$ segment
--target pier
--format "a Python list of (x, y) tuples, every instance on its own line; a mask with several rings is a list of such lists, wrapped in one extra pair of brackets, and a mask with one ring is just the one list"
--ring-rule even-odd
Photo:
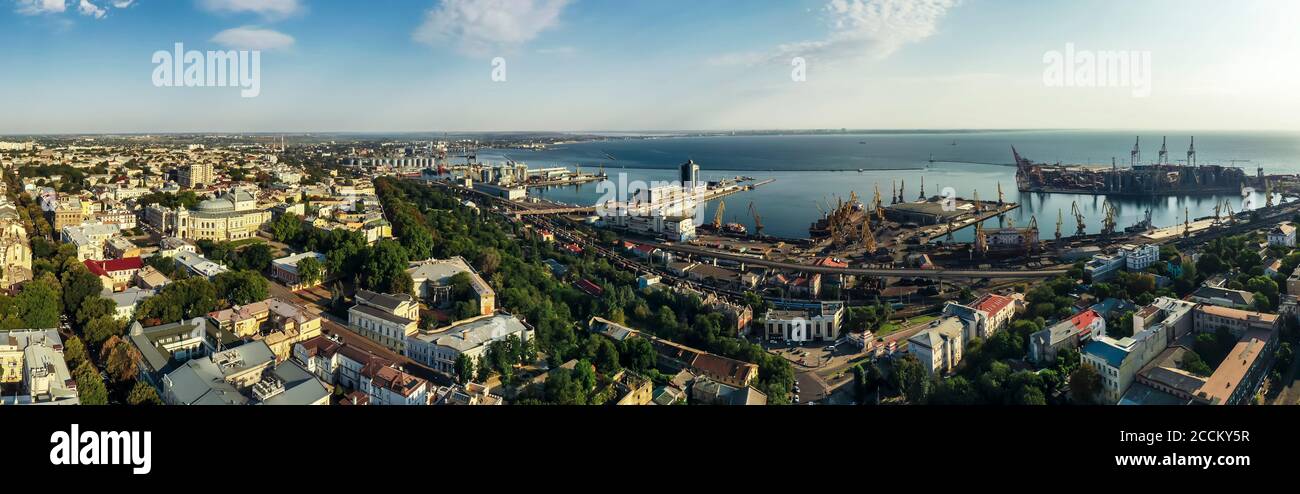
[(1014, 203), (1009, 203), (1001, 206), (997, 206), (994, 210), (982, 213), (974, 217), (964, 219), (953, 223), (951, 229), (946, 225), (941, 225), (937, 227), (920, 232), (922, 236), (922, 243), (928, 243), (940, 238), (945, 237), (951, 232), (956, 232), (970, 227), (974, 225), (1005, 214), (1018, 209), (1021, 205)]

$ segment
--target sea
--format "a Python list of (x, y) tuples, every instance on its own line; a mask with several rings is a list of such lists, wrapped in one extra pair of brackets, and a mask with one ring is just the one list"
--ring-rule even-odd
[[(532, 168), (564, 166), (590, 172), (603, 168), (616, 183), (624, 173), (626, 181), (669, 181), (677, 179), (677, 166), (691, 159), (701, 166), (702, 179), (715, 180), (739, 177), (776, 180), (769, 185), (726, 197), (725, 220), (754, 227), (749, 204), (759, 213), (767, 234), (790, 238), (807, 238), (809, 226), (827, 209), (855, 193), (867, 204), (878, 186), (884, 204), (890, 203), (891, 188), (898, 184), (906, 201), (918, 200), (923, 179), (926, 196), (942, 195), (947, 187), (959, 197), (996, 201), (999, 184), (1006, 200), (1022, 205), (1003, 220), (1023, 227), (1036, 218), (1044, 239), (1051, 239), (1059, 216), (1064, 218), (1061, 232), (1068, 237), (1077, 229), (1071, 211), (1076, 203), (1086, 219), (1088, 233), (1100, 232), (1105, 202), (1109, 200), (1116, 210), (1119, 229), (1141, 222), (1148, 209), (1157, 228), (1182, 224), (1185, 213), (1193, 220), (1213, 215), (1216, 204), (1228, 199), (1237, 213), (1252, 204), (1265, 205), (1262, 191), (1244, 195), (1125, 198), (1049, 193), (1021, 193), (1016, 190), (1013, 146), (1025, 157), (1038, 162), (1110, 166), (1113, 158), (1122, 167), (1130, 164), (1130, 152), (1138, 140), (1142, 164), (1156, 161), (1163, 142), (1171, 164), (1183, 161), (1194, 136), (1198, 164), (1219, 164), (1244, 168), (1248, 174), (1300, 174), (1300, 133), (1276, 132), (1168, 132), (1051, 130), (1047, 131), (952, 131), (884, 132), (789, 135), (732, 135), (697, 137), (620, 138), (558, 145), (542, 150), (491, 149), (479, 151), (479, 159), (490, 163), (521, 162)], [(597, 183), (583, 185), (532, 189), (529, 195), (568, 204), (591, 205), (603, 195)], [(970, 241), (974, 229), (965, 229), (954, 236), (956, 241)], [(710, 202), (705, 218), (713, 218), (720, 201)], [(991, 219), (985, 226), (997, 227), (999, 220)]]

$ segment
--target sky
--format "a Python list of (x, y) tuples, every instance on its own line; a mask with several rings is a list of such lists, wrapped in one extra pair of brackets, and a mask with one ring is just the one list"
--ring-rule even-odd
[[(949, 0), (0, 0), (0, 134), (199, 132), (611, 131), (793, 129), (1003, 129), (1300, 130), (1300, 28), (1300, 1), (1145, 0), (1141, 1)], [(261, 54), (257, 97), (244, 97), (239, 88), (157, 86), (155, 52), (172, 51), (177, 43), (196, 51), (256, 50)], [(1132, 60), (1130, 78), (1087, 78), (1084, 74), (1107, 68), (1098, 58)]]

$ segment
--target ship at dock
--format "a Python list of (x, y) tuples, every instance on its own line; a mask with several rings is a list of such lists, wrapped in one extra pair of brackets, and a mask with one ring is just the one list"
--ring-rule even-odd
[(1023, 156), (1012, 146), (1012, 150), (1017, 169), (1016, 176), (1018, 190), (1022, 192), (1037, 192), (1127, 196), (1206, 195), (1240, 194), (1242, 187), (1251, 184), (1251, 179), (1242, 168), (1217, 165), (1201, 165), (1196, 162), (1194, 138), (1187, 152), (1187, 159), (1170, 163), (1166, 143), (1162, 144), (1157, 161), (1142, 164), (1139, 139), (1130, 154), (1130, 165), (1121, 169), (1113, 159), (1110, 167), (1037, 163)]

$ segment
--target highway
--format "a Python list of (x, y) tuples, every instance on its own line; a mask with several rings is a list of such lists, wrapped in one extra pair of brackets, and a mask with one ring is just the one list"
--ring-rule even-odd
[(715, 250), (677, 244), (669, 244), (640, 240), (635, 242), (671, 251), (740, 262), (753, 265), (798, 271), (808, 273), (835, 274), (880, 277), (913, 277), (931, 279), (949, 279), (1014, 278), (1018, 279), (1037, 278), (1049, 278), (1066, 274), (1069, 268), (1038, 270), (961, 270), (939, 269), (883, 268), (844, 268), (826, 267), (795, 263), (757, 259), (752, 257), (721, 252)]

